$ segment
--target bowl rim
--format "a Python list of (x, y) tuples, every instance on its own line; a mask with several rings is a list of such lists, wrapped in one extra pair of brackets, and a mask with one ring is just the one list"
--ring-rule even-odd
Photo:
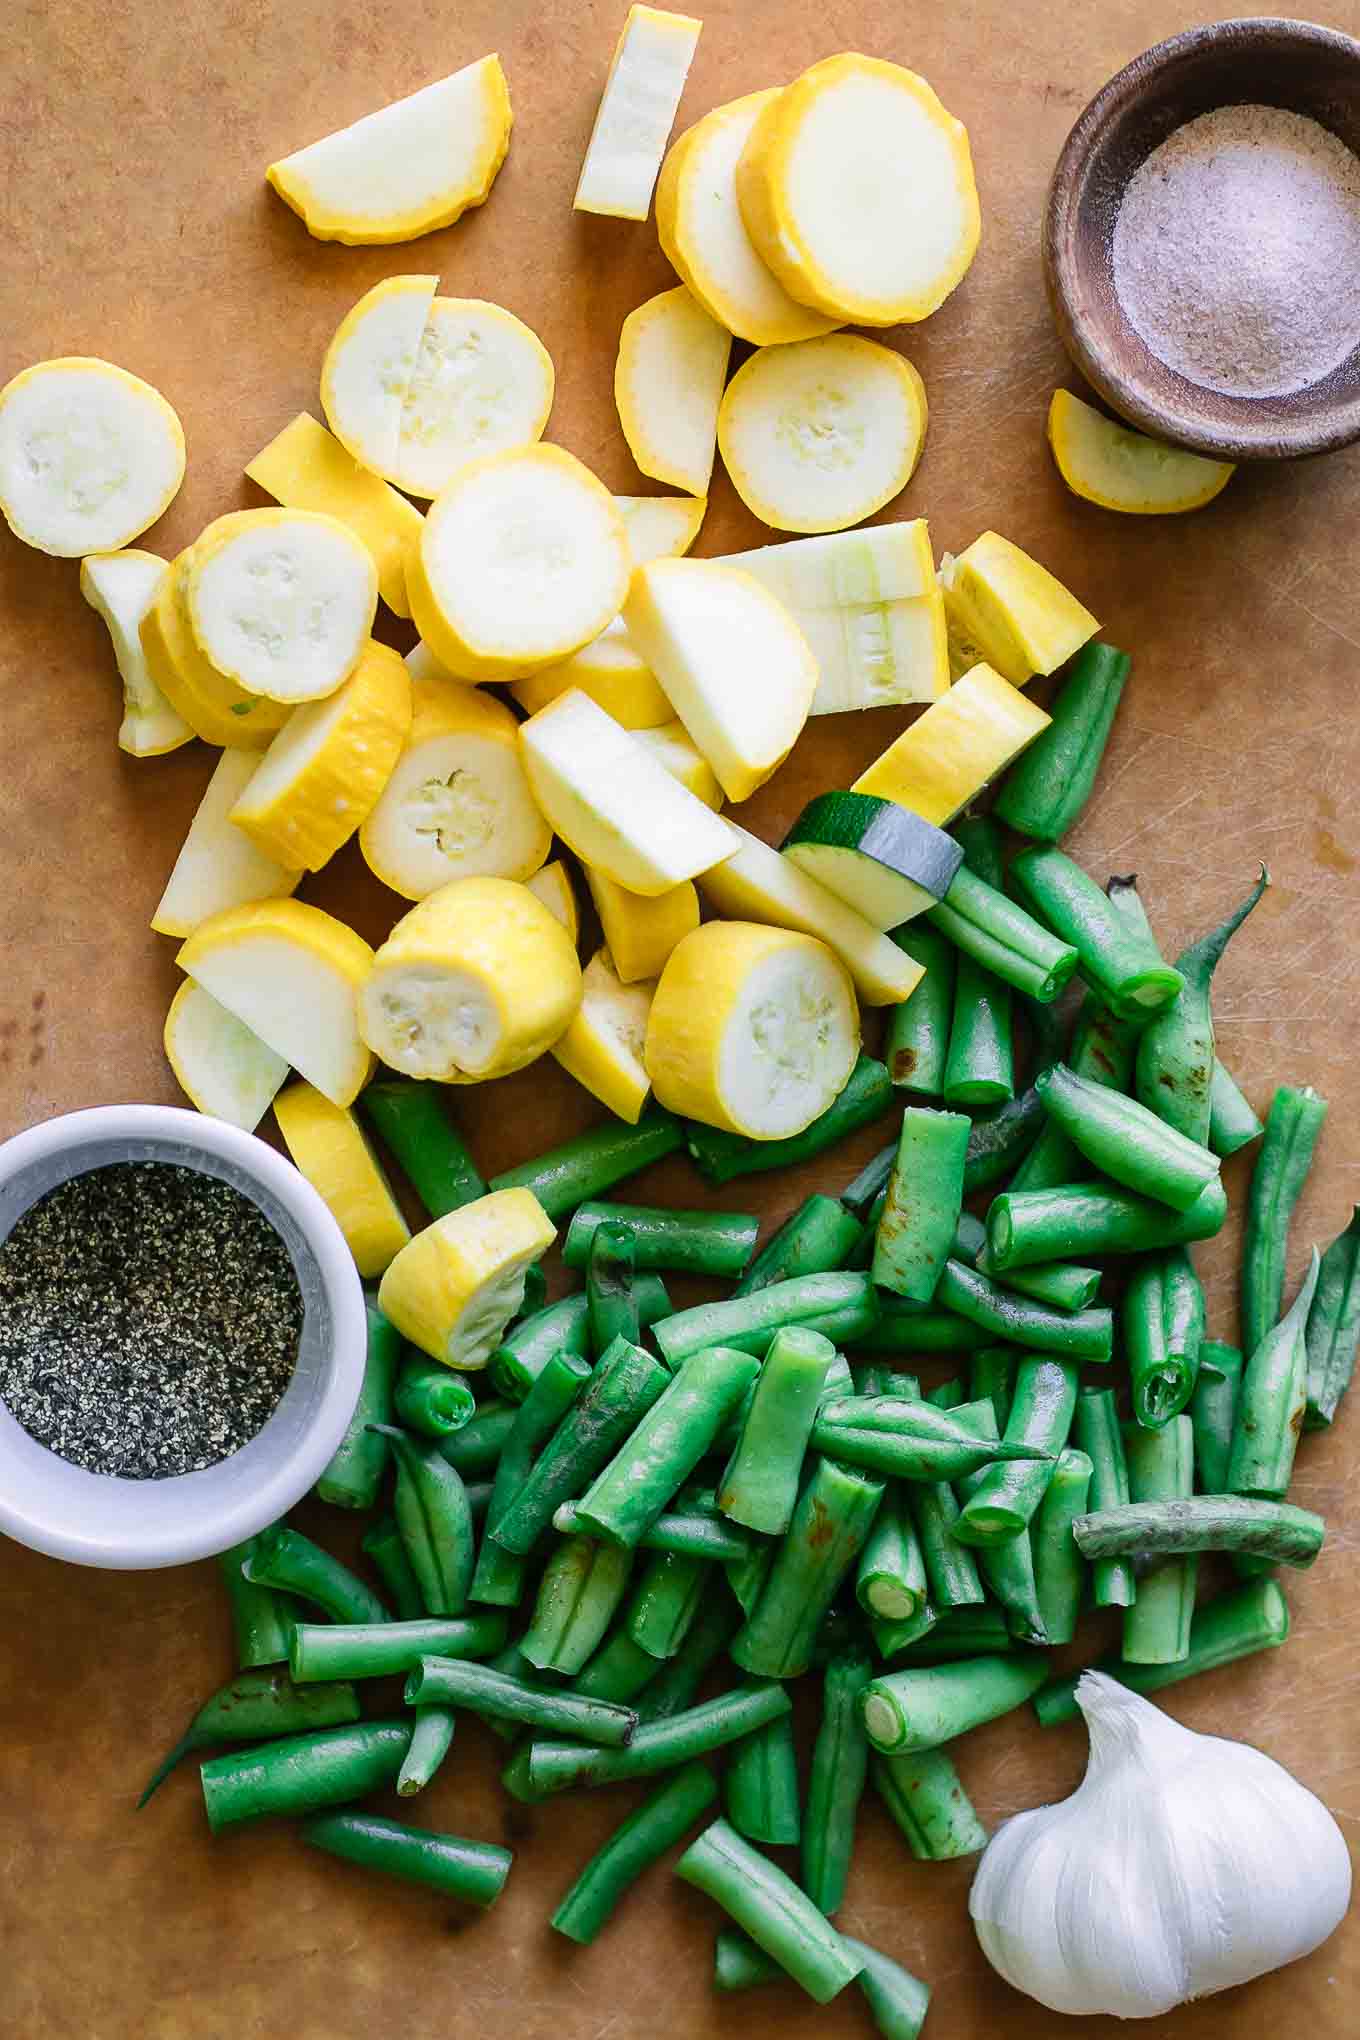
[(1042, 257), (1050, 305), (1063, 345), (1087, 382), (1125, 421), (1166, 442), (1221, 461), (1242, 462), (1293, 459), (1338, 450), (1360, 438), (1360, 388), (1308, 420), (1263, 419), (1259, 435), (1174, 417), (1146, 395), (1146, 387), (1090, 346), (1082, 314), (1081, 266), (1075, 258), (1077, 202), (1083, 187), (1083, 170), (1094, 144), (1113, 113), (1126, 101), (1131, 82), (1141, 96), (1155, 77), (1200, 51), (1235, 42), (1246, 44), (1265, 34), (1328, 50), (1351, 63), (1360, 78), (1360, 41), (1339, 29), (1305, 19), (1260, 14), (1193, 26), (1149, 47), (1115, 72), (1084, 108), (1066, 138), (1052, 173), (1042, 221)]
[[(21, 1502), (0, 1480), (0, 1533), (46, 1555), (100, 1569), (151, 1570), (216, 1556), (282, 1517), (314, 1484), (342, 1441), (360, 1394), (366, 1354), (366, 1304), (358, 1270), (333, 1214), (298, 1170), (253, 1133), (182, 1107), (133, 1104), (85, 1108), (44, 1120), (0, 1143), (0, 1185), (36, 1162), (114, 1140), (165, 1140), (226, 1159), (270, 1193), (296, 1223), (313, 1257), (333, 1317), (329, 1365), (306, 1431), (278, 1464), (243, 1493), (205, 1514), (201, 1490), (179, 1535), (157, 1534), (156, 1540), (91, 1535)], [(127, 1488), (145, 1488), (145, 1481), (125, 1481)], [(89, 1475), (98, 1481), (119, 1480), (119, 1476)], [(0, 1465), (6, 1451), (0, 1439)]]

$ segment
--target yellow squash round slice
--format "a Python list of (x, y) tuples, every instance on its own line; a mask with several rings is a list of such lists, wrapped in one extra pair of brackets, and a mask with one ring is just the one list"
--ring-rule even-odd
[(652, 1001), (644, 1061), (658, 1102), (676, 1113), (754, 1139), (777, 1139), (799, 1133), (829, 1107), (846, 1082), (859, 1050), (859, 1017), (853, 988), (844, 966), (826, 945), (806, 935), (745, 922), (710, 922), (684, 939), (667, 962)]
[(568, 659), (512, 684), (511, 695), (530, 716), (572, 688), (579, 688), (625, 729), (657, 728), (674, 719), (674, 709), (649, 666), (632, 643), (622, 618), (616, 618), (599, 637)]
[(841, 322), (793, 299), (755, 249), (741, 214), (736, 185), (737, 166), (759, 116), (782, 94), (774, 87), (715, 108), (677, 138), (666, 156), (656, 190), (656, 226), (662, 250), (686, 287), (709, 315), (736, 337), (758, 346), (788, 343), (826, 333)]
[(834, 532), (861, 521), (895, 497), (911, 479), (924, 443), (928, 414), (924, 384), (912, 363), (879, 342), (839, 333), (790, 345), (759, 350), (737, 371), (723, 397), (718, 426), (719, 447), (735, 488), (753, 514), (776, 529), (812, 533)]
[(433, 677), (414, 681), (414, 710), (403, 748), (360, 832), (360, 847), (366, 862), (381, 881), (406, 898), (417, 901), (455, 880), (476, 877), (525, 880), (543, 864), (551, 845), (551, 831), (530, 790), (520, 753), (516, 718), (500, 700), (455, 680)]
[(452, 223), (467, 209), (485, 202), (508, 148), (512, 117), (508, 88), (498, 57), (492, 54), (269, 165), (267, 180), (316, 238), (356, 245), (402, 243)]
[(654, 980), (625, 983), (617, 974), (607, 947), (600, 949), (584, 969), (582, 1002), (569, 1027), (550, 1052), (561, 1067), (619, 1118), (636, 1125), (651, 1091), (643, 1057), (648, 1021), (655, 988)]
[(310, 1084), (298, 1081), (279, 1093), (274, 1102), (275, 1117), (294, 1164), (330, 1209), (352, 1253), (361, 1278), (380, 1277), (411, 1236), (387, 1178), (364, 1133), (351, 1111), (335, 1106)]
[(428, 316), (438, 285), (437, 275), (405, 274), (386, 278), (366, 292), (343, 318), (325, 352), (320, 381), (320, 398), (331, 432), (357, 463), (379, 476), (388, 476), (397, 462), (404, 403), (418, 359)]
[(567, 1027), (581, 999), (581, 969), (571, 937), (553, 915), (525, 886), (496, 878), (467, 878), (448, 884), (409, 910), (379, 949), (360, 994), (359, 1021), (365, 1041), (386, 1064), (408, 1076), (452, 1083), (478, 1082), (519, 1070), (545, 1052)]
[(719, 409), (731, 346), (731, 335), (681, 286), (653, 297), (628, 315), (621, 330), (615, 372), (615, 401), (624, 437), (639, 471), (694, 496), (706, 496), (713, 466)]
[(130, 755), (141, 757), (165, 754), (193, 740), (195, 732), (172, 705), (150, 675), (141, 640), (141, 624), (171, 572), (167, 562), (156, 555), (133, 548), (115, 552), (88, 555), (81, 561), (79, 586), (85, 600), (101, 618), (109, 632), (123, 688), (124, 714), (118, 735), (118, 746)]
[(554, 369), (548, 353), (531, 329), (503, 307), (483, 300), (436, 297), (431, 301), (414, 368), (403, 399), (396, 456), (386, 478), (409, 494), (434, 498), (468, 461), (537, 442), (546, 426), (554, 395)]
[(579, 909), (574, 888), (565, 864), (559, 858), (546, 865), (522, 882), (565, 928), (573, 944), (578, 943), (580, 927)]
[(187, 979), (179, 987), (168, 1011), (163, 1036), (166, 1055), (177, 1082), (198, 1111), (253, 1133), (288, 1074), (288, 1064), (197, 983)]
[(1104, 508), (1132, 515), (1178, 514), (1201, 508), (1221, 493), (1234, 473), (1234, 464), (1211, 460), (1151, 438), (1104, 415), (1065, 389), (1053, 393), (1047, 420), (1047, 438), (1062, 479), (1073, 493)]
[(555, 1238), (555, 1229), (532, 1192), (519, 1187), (490, 1193), (443, 1216), (415, 1236), (393, 1260), (379, 1288), (379, 1308), (403, 1336), (433, 1358), (461, 1372), (483, 1369), (522, 1303), (527, 1267), (541, 1257)]
[(95, 357), (67, 357), (41, 362), (19, 373), (0, 390), (0, 511), (17, 538), (41, 551), (60, 557), (79, 557), (126, 547), (161, 516), (178, 491), (185, 469), (185, 441), (178, 415), (155, 388), (121, 368)]
[(246, 475), (286, 508), (320, 512), (339, 519), (353, 530), (374, 556), (381, 598), (398, 617), (410, 617), (409, 602), (406, 592), (406, 562), (419, 542), (422, 514), (374, 473), (359, 464), (345, 447), (307, 412), (302, 412), (246, 465)]
[(322, 909), (290, 899), (278, 899), (221, 912), (195, 930), (178, 954), (178, 965), (334, 1104), (347, 1108), (372, 1073), (373, 1059), (359, 1033), (356, 1012), (358, 994), (372, 968), (373, 950), (358, 934)]
[(224, 748), (264, 750), (291, 713), (287, 706), (246, 692), (215, 666), (196, 642), (189, 621), (185, 591), (194, 549), (189, 547), (172, 562), (140, 624), (140, 641), (149, 678), (193, 732), (206, 742)]
[(760, 111), (737, 167), (737, 189), (743, 220), (759, 254), (792, 297), (836, 320), (880, 326), (920, 320), (938, 308), (967, 272), (978, 244), (980, 216), (967, 133), (918, 74), (886, 61), (848, 52), (817, 63)]
[(390, 648), (370, 639), (349, 679), (329, 698), (297, 708), (276, 737), (232, 809), (229, 819), (261, 850), (286, 865), (319, 871), (369, 816), (398, 759), (412, 720), (412, 686), (403, 658)]
[(301, 879), (301, 868), (283, 862), (256, 843), (231, 821), (232, 811), (248, 787), (260, 762), (258, 753), (237, 749), (222, 751), (189, 828), (150, 926), (158, 933), (182, 938), (191, 935), (203, 922), (231, 908), (292, 894)]
[(608, 491), (580, 461), (555, 445), (539, 444), (469, 463), (431, 507), (409, 580), (413, 615), (422, 638), (449, 672), (471, 681), (509, 680), (561, 661), (599, 635), (620, 609), (632, 567), (623, 522)]
[(209, 526), (192, 548), (184, 586), (189, 623), (199, 647), (217, 669), (252, 694), (289, 705), (323, 698), (333, 692), (353, 669), (369, 637), (376, 610), (378, 583), (373, 555), (349, 526), (320, 513), (277, 509), (228, 513)]
[(631, 893), (603, 873), (586, 867), (585, 874), (613, 968), (624, 985), (658, 977), (668, 958), (682, 939), (699, 926), (698, 894), (690, 881), (650, 898)]

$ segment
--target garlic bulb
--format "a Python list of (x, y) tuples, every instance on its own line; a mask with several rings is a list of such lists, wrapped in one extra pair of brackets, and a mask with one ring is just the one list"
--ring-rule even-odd
[(1350, 1855), (1338, 1826), (1324, 1805), (1275, 1762), (1248, 1745), (1193, 1733), (1111, 1678), (1088, 1672), (1075, 1689), (1091, 1737), (1087, 1769), (1079, 1788), (1064, 1802), (1023, 1812), (1001, 1826), (982, 1857), (970, 1894), (970, 1909), (984, 1954), (1005, 1979), (1054, 2011), (1150, 2018), (1186, 2000), (1239, 1984), (1309, 1953), (1336, 1928), (1348, 1908), (1351, 1885)]

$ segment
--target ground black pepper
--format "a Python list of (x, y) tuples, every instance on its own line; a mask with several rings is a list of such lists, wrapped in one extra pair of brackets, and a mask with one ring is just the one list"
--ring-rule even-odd
[(119, 1163), (70, 1178), (27, 1211), (0, 1246), (0, 1397), (26, 1431), (60, 1457), (94, 1472), (146, 1480), (208, 1468), (235, 1452), (258, 1432), (284, 1393), (295, 1364), (303, 1314), (301, 1294), (286, 1247), (262, 1211), (231, 1185), (185, 1166), (150, 1161)]

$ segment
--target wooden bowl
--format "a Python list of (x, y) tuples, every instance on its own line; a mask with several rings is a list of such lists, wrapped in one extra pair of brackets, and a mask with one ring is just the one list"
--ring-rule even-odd
[(1228, 103), (1266, 103), (1311, 116), (1360, 154), (1360, 44), (1343, 33), (1302, 21), (1260, 17), (1197, 28), (1158, 44), (1122, 69), (1084, 110), (1064, 145), (1051, 184), (1043, 228), (1043, 255), (1050, 300), (1060, 337), (1082, 375), (1118, 414), (1141, 430), (1211, 457), (1234, 461), (1290, 458), (1333, 450), (1360, 438), (1360, 346), (1324, 379), (1298, 392), (1282, 396), (1238, 397), (1201, 387), (1159, 360), (1129, 324), (1114, 292), (1112, 265), (1113, 227), (1126, 185), (1146, 157), (1184, 123)]

